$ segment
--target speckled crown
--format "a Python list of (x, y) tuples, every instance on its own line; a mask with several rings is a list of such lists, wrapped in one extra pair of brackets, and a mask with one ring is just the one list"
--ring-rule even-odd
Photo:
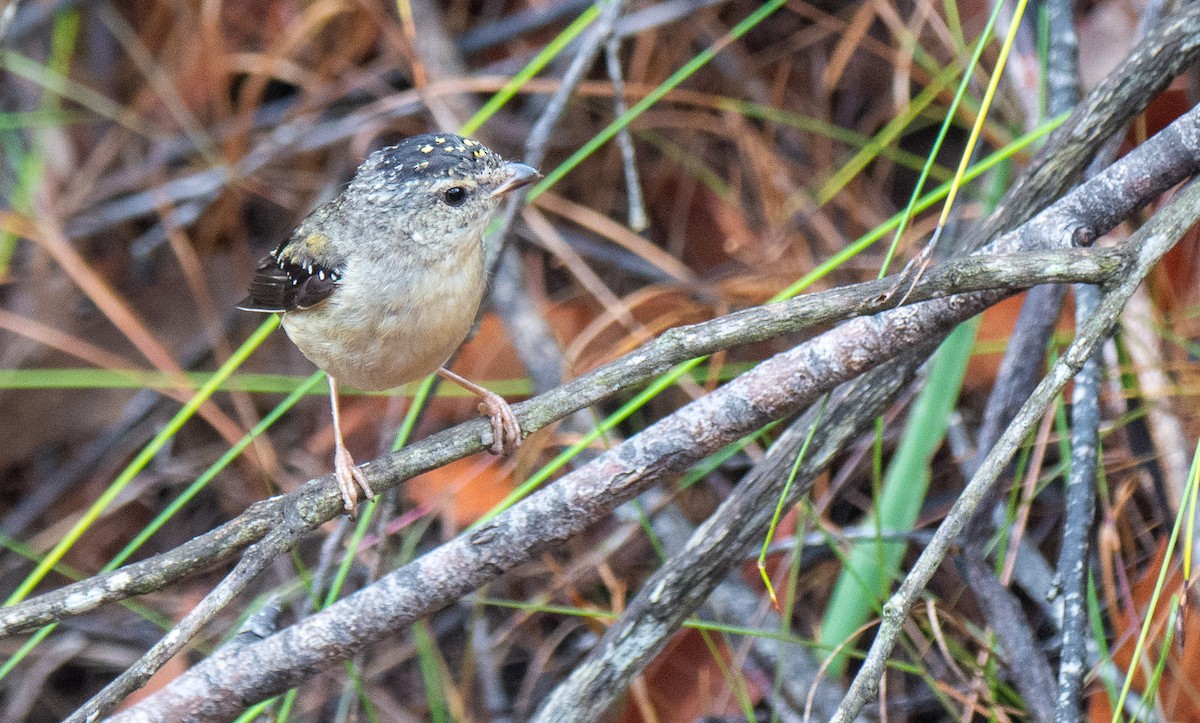
[(394, 145), (383, 148), (371, 153), (358, 169), (359, 178), (372, 178), (399, 181), (416, 177), (451, 178), (477, 177), (484, 172), (501, 167), (505, 163), (501, 157), (478, 141), (452, 134), (424, 134), (407, 138)]

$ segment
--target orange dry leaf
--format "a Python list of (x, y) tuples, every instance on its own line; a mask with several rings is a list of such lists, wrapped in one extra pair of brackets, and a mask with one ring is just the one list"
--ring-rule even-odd
[[(1200, 721), (1200, 648), (1200, 618), (1195, 605), (1189, 605), (1183, 622), (1184, 644), (1180, 648), (1178, 631), (1172, 644), (1154, 703), (1159, 706), (1167, 721)], [(1164, 559), (1166, 543), (1162, 541), (1153, 560), (1131, 591), (1137, 613), (1119, 609), (1110, 611), (1116, 640), (1112, 650), (1113, 661), (1123, 674), (1128, 670), (1136, 643)], [(1160, 658), (1167, 627), (1176, 621), (1167, 619), (1170, 610), (1169, 595), (1182, 589), (1182, 574), (1179, 566), (1173, 562), (1166, 578), (1164, 592), (1154, 613), (1153, 621), (1141, 660), (1135, 670), (1132, 691), (1144, 691), (1147, 679)], [(1106, 723), (1112, 719), (1112, 711), (1107, 694), (1099, 682), (1094, 682), (1089, 700), (1089, 720), (1098, 723)]]
[[(997, 372), (1026, 296), (1024, 293), (1005, 300), (988, 309), (983, 313), (976, 346), (984, 349), (986, 353), (976, 353), (971, 358), (965, 378), (965, 385), (974, 390), (988, 390), (994, 384)], [(1056, 332), (1071, 338), (1073, 325), (1072, 305), (1068, 296), (1056, 325)]]
[(405, 490), (408, 497), (416, 505), (422, 508), (439, 510), (452, 520), (457, 529), (465, 528), (501, 502), (512, 491), (512, 481), (502, 461), (489, 454), (483, 453), (454, 462), (421, 475), (406, 483)]
[(989, 353), (977, 353), (972, 355), (965, 378), (967, 384), (979, 389), (989, 389), (994, 382), (1003, 354), (1003, 346), (1010, 337), (1025, 297), (1021, 294), (1003, 301), (983, 312), (976, 345), (985, 347)]
[[(699, 631), (684, 629), (674, 636), (663, 651), (647, 669), (642, 679), (654, 719), (660, 723), (688, 723), (710, 716), (737, 715), (740, 710), (718, 663)], [(638, 702), (628, 697), (622, 714), (617, 718), (618, 723), (640, 723), (649, 719), (643, 712)], [(716, 642), (725, 667), (734, 670), (734, 675), (742, 675), (733, 665), (729, 651), (716, 634), (710, 634)], [(750, 683), (750, 694), (753, 701), (758, 701), (759, 694)]]

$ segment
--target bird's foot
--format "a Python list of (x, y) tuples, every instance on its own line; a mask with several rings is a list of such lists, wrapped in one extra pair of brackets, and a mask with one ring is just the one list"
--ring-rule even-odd
[(360, 490), (368, 500), (374, 500), (375, 494), (369, 485), (361, 468), (355, 464), (353, 459), (347, 449), (343, 445), (338, 445), (335, 451), (335, 474), (344, 504), (345, 511), (353, 518), (356, 514)]
[(521, 432), (519, 424), (510, 406), (503, 398), (496, 394), (485, 390), (481, 395), (482, 400), (478, 406), (480, 413), (489, 417), (491, 423), (492, 439), (489, 449), (493, 454), (512, 454), (519, 448), (521, 441)]

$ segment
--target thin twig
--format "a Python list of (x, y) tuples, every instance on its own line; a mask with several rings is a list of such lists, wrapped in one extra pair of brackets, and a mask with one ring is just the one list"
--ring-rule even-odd
[(922, 349), (873, 372), (839, 390), (827, 409), (814, 408), (788, 427), (754, 471), (747, 475), (713, 515), (694, 531), (684, 549), (667, 560), (646, 583), (588, 657), (553, 692), (532, 720), (536, 723), (570, 720), (594, 720), (600, 717), (653, 657), (662, 650), (672, 635), (764, 534), (800, 449), (806, 449), (785, 504), (796, 500), (809, 489), (814, 476), (876, 415), (909, 378), (925, 355)]
[[(1075, 377), (1071, 414), (1071, 464), (1066, 489), (1066, 512), (1057, 570), (1058, 579), (1063, 591), (1064, 610), (1054, 718), (1057, 723), (1068, 723), (1081, 719), (1083, 680), (1088, 668), (1086, 662), (1088, 625), (1086, 599), (1099, 438), (1100, 350), (1098, 346)], [(1080, 93), (1078, 43), (1074, 22), (1074, 3), (1069, 0), (1047, 0), (1049, 39), (1047, 62), (1047, 89), (1051, 115), (1074, 107)], [(1095, 314), (1101, 299), (1101, 291), (1093, 286), (1077, 284), (1074, 288), (1076, 329), (1080, 332), (1085, 321)]]
[[(621, 154), (624, 171), (628, 206), (628, 226), (639, 233), (649, 225), (645, 208), (632, 137), (627, 125), (626, 126), (618, 131), (615, 139)], [(624, 94), (624, 81), (620, 61), (620, 39), (612, 35), (605, 44), (606, 71), (613, 85), (614, 116), (621, 117), (628, 109)]]
[(292, 547), (307, 530), (303, 526), (285, 525), (274, 529), (262, 540), (250, 547), (232, 571), (194, 608), (144, 655), (66, 719), (66, 723), (81, 723), (95, 720), (111, 711), (127, 696), (144, 685), (166, 662), (183, 649), (198, 632), (221, 611), (272, 561)]
[[(1101, 376), (1101, 353), (1098, 345), (1074, 379), (1071, 415), (1071, 464), (1066, 489), (1066, 510), (1062, 542), (1057, 567), (1059, 583), (1062, 589), (1064, 610), (1055, 717), (1056, 723), (1069, 723), (1081, 719), (1083, 682), (1088, 668), (1086, 658), (1089, 629), (1086, 597), (1095, 501), (1095, 487), (1099, 446), (1099, 399)], [(1101, 300), (1101, 291), (1093, 285), (1075, 285), (1077, 335), (1082, 329), (1083, 322), (1096, 314)]]
[(966, 521), (982, 500), (1024, 438), (1032, 429), (1048, 406), (1108, 333), (1124, 305), (1152, 266), (1196, 220), (1200, 206), (1200, 184), (1192, 183), (1126, 242), (1138, 250), (1138, 260), (1135, 271), (1126, 276), (1117, 287), (1106, 293), (1095, 315), (1089, 319), (1072, 344), (1038, 386), (988, 455), (896, 592), (884, 606), (880, 628), (868, 654), (839, 710), (832, 720), (836, 723), (848, 722), (875, 696), (885, 664), (911, 606), (938, 567)]
[[(462, 536), (359, 593), (257, 645), (250, 677), (238, 672), (239, 698), (258, 699), (294, 684), (298, 679), (351, 654), (374, 636), (441, 607), (520, 562), (542, 546), (575, 533), (664, 475), (675, 473), (710, 452), (798, 406), (809, 403), (830, 388), (878, 366), (889, 356), (930, 345), (956, 324), (998, 300), (1000, 295), (984, 292), (920, 304), (850, 321), (760, 365), (709, 395), (690, 404), (497, 517), (475, 533)], [(1159, 193), (1170, 185), (1171, 175), (1200, 166), (1200, 109), (1185, 116), (1016, 231), (997, 240), (989, 248), (1010, 249), (1021, 245), (1092, 238), (1144, 203), (1145, 194)], [(214, 700), (215, 688), (233, 684), (222, 672), (230, 663), (217, 655), (199, 665), (166, 690), (142, 704), (148, 709), (158, 706), (187, 715), (198, 714), (200, 703), (221, 715), (230, 712), (231, 700)], [(922, 557), (927, 567), (910, 576), (900, 591), (914, 597), (933, 570), (929, 555), (939, 560), (988, 485), (969, 486), (957, 506), (962, 511), (944, 525)], [(893, 606), (891, 641), (907, 610)], [(993, 480), (1002, 463), (992, 460), (984, 468)], [(873, 670), (876, 675), (882, 672), (882, 657)], [(1139, 260), (1145, 261), (1145, 246), (1140, 246)], [(377, 464), (385, 469), (394, 457)], [(1065, 362), (1076, 361), (1069, 351)], [(354, 624), (342, 619), (353, 614)]]
[[(572, 412), (594, 404), (622, 389), (638, 386), (679, 363), (740, 344), (761, 341), (885, 308), (882, 296), (895, 281), (884, 279), (803, 296), (781, 303), (744, 310), (706, 322), (670, 330), (651, 343), (540, 396), (513, 406), (525, 431), (533, 432)], [(62, 588), (0, 610), (0, 636), (23, 631), (90, 610), (102, 604), (161, 589), (176, 580), (214, 566), (262, 538), (291, 509), (313, 529), (341, 513), (340, 495), (331, 474), (309, 481), (290, 494), (255, 503), (237, 518), (168, 552)], [(1125, 257), (1121, 250), (1096, 249), (1070, 252), (1042, 252), (1000, 258), (981, 256), (959, 259), (932, 267), (911, 298), (917, 300), (943, 297), (956, 291), (1007, 288), (1007, 294), (1033, 283), (1082, 280), (1105, 284), (1125, 272)], [(420, 473), (483, 450), (482, 434), (489, 428), (487, 420), (471, 420), (413, 444), (363, 467), (373, 489), (383, 492)]]

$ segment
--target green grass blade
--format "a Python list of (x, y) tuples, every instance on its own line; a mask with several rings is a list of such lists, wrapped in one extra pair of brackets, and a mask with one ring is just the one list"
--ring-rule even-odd
[(502, 107), (532, 78), (560, 53), (599, 16), (599, 4), (595, 3), (582, 13), (556, 37), (481, 107), (461, 128), (460, 132), (465, 135), (471, 135)]
[(443, 685), (441, 666), (441, 658), (436, 649), (436, 643), (426, 620), (418, 620), (411, 628), (417, 653), (419, 667), (429, 709), (428, 719), (434, 723), (447, 723), (450, 719), (445, 696), (442, 691)]
[[(1155, 615), (1165, 584), (1167, 575), (1180, 533), (1185, 527), (1184, 516), (1191, 507), (1186, 504), (1180, 504), (1157, 578), (1144, 618), (1124, 682), (1119, 697), (1113, 708), (1112, 723), (1119, 723), (1121, 712), (1129, 695), (1136, 674), (1140, 668), (1150, 631), (1155, 621)], [(1192, 494), (1192, 490), (1200, 483), (1200, 443), (1198, 441), (1184, 493), (1185, 499)]]
[[(847, 246), (775, 296), (771, 301), (777, 301), (792, 297), (807, 288), (839, 266), (871, 246), (899, 226), (906, 216), (907, 211), (894, 215), (887, 221)], [(964, 176), (963, 182), (969, 181), (1004, 163), (1050, 133), (1067, 119), (1067, 114), (1047, 121), (1007, 146), (991, 154), (972, 166)], [(931, 207), (947, 196), (954, 182), (947, 182), (940, 185), (918, 201), (913, 210), (918, 213)]]
[(768, 551), (778, 525), (784, 514), (784, 506), (801, 464), (805, 457), (826, 410), (830, 394), (825, 394), (822, 398), (819, 409), (797, 454), (785, 484), (780, 494), (757, 560), (757, 566), (770, 598), (774, 607), (779, 608), (778, 598), (766, 568), (766, 562)]
[(601, 146), (665, 96), (668, 92), (677, 87), (712, 59), (719, 52), (785, 4), (786, 0), (770, 0), (733, 27), (730, 31), (709, 47), (700, 52), (586, 143), (561, 164), (550, 172), (530, 190), (527, 198), (531, 201), (551, 187)]
[(216, 390), (220, 382), (242, 364), (245, 360), (279, 324), (279, 316), (271, 315), (231, 356), (212, 377), (209, 383), (200, 389), (195, 394), (122, 472), (103, 494), (99, 496), (80, 518), (5, 602), (3, 606), (10, 606), (25, 598), (71, 548), (154, 456), (178, 431), (183, 425)]
[(249, 432), (211, 465), (174, 500), (147, 525), (103, 568), (102, 572), (111, 571), (121, 565), (141, 547), (146, 541), (203, 489), (213, 479), (230, 464), (258, 437), (264, 433), (287, 411), (304, 396), (310, 393), (324, 382), (324, 372), (317, 372), (312, 375), (269, 413)]
[(970, 84), (971, 70), (977, 67), (990, 38), (1004, 4), (997, 3), (977, 41), (971, 57), (947, 112), (912, 193), (903, 214), (903, 220), (896, 230), (880, 270), (879, 277), (883, 278), (886, 274), (905, 230), (915, 213), (915, 207), (933, 167), (936, 159), (952, 125), (962, 101)]
[(105, 118), (147, 138), (154, 138), (154, 132), (130, 111), (96, 91), (67, 77), (64, 73), (58, 72), (12, 50), (0, 48), (0, 70), (5, 70), (43, 87), (46, 90), (75, 102), (99, 116)]
[[(949, 83), (961, 71), (956, 63), (945, 68), (914, 98), (910, 102), (903, 112), (890, 120), (880, 132), (858, 153), (838, 170), (817, 192), (818, 205), (825, 205), (844, 189), (846, 185), (881, 154), (883, 148), (890, 146), (898, 139), (904, 130), (932, 104)], [(935, 157), (931, 151), (930, 158)]]
[[(11, 190), (8, 203), (13, 210), (22, 214), (28, 214), (32, 212), (31, 195), (43, 176), (45, 149), (35, 143), (26, 148), (14, 133), (5, 138), (6, 151), (16, 158), (14, 164), (17, 168), (16, 181)], [(69, 72), (76, 44), (80, 22), (79, 11), (69, 11), (56, 14), (50, 40), (49, 62), (45, 72), (60, 77), (65, 77)], [(25, 118), (42, 118), (46, 120), (61, 115), (60, 98), (56, 93), (48, 92), (43, 94), (36, 117), (17, 113), (3, 113), (5, 124)], [(9, 231), (0, 231), (0, 280), (6, 279), (19, 236)]]
[[(628, 402), (531, 476), (494, 508), (476, 522), (472, 529), (484, 524), (531, 492), (561, 469), (580, 452), (588, 447), (602, 435), (633, 414), (652, 398), (705, 361), (705, 357), (681, 363), (658, 378), (645, 390)], [(897, 213), (887, 222), (857, 240), (845, 249), (771, 298), (768, 303), (785, 300), (798, 294), (883, 237), (902, 220), (902, 214)], [(975, 178), (1007, 160), (1052, 131), (1065, 120), (1065, 116), (1045, 123), (1003, 149), (997, 151), (971, 167), (967, 174), (968, 179)], [(933, 190), (916, 205), (919, 211), (936, 204), (949, 191), (949, 182)]]
[[(978, 326), (978, 320), (959, 325), (939, 348), (930, 368), (928, 379), (909, 413), (903, 436), (888, 468), (874, 518), (880, 528), (891, 532), (912, 530), (924, 500), (929, 481), (929, 463), (945, 436), (950, 416), (956, 404)], [(886, 598), (906, 547), (903, 542), (862, 541), (852, 548), (849, 558), (849, 569), (844, 570), (836, 584), (824, 617), (819, 638), (823, 645), (835, 646), (847, 639), (863, 625), (871, 611)], [(848, 660), (839, 654), (831, 662), (828, 669), (831, 675), (840, 675)]]

